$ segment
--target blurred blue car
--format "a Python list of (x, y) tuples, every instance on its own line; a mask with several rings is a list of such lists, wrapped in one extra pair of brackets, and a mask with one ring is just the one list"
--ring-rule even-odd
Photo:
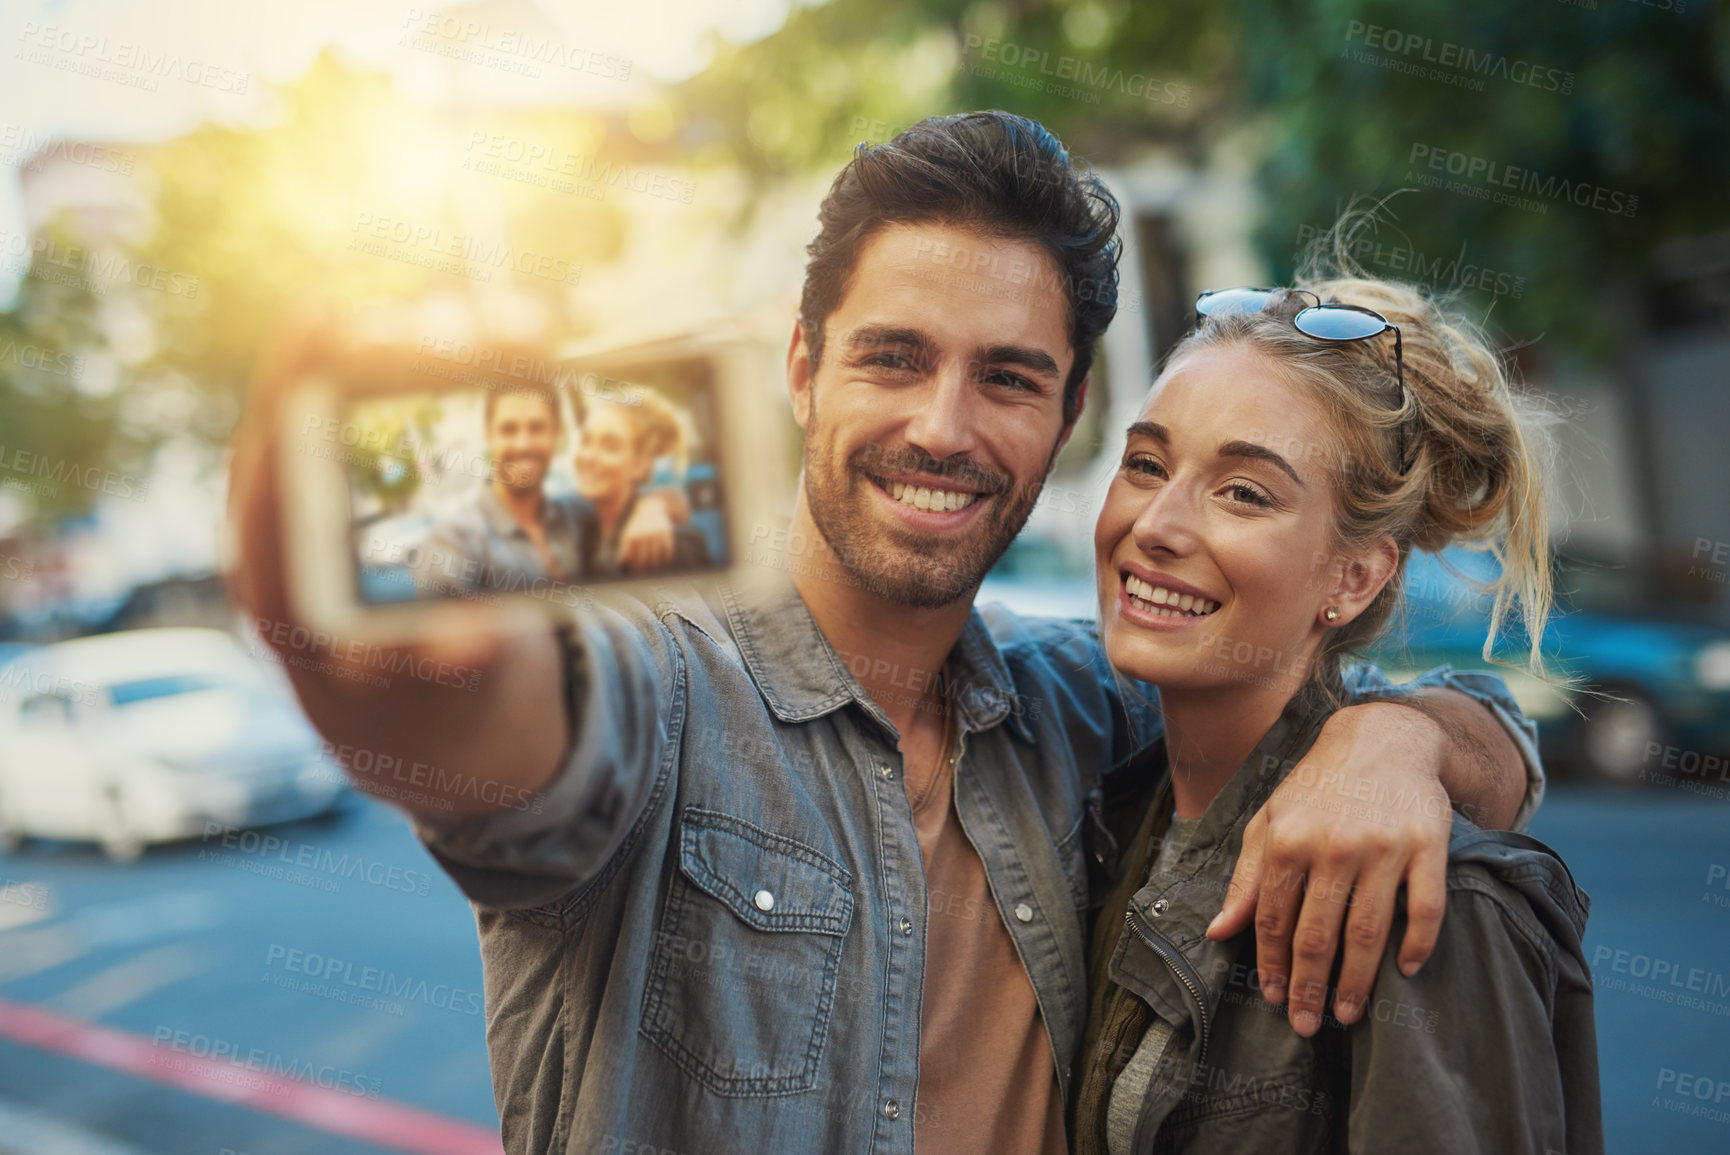
[[(1415, 553), (1408, 564), (1406, 610), (1389, 636), (1370, 656), (1393, 675), (1448, 662), (1461, 669), (1484, 668), (1502, 675), (1527, 715), (1538, 722), (1546, 765), (1558, 773), (1620, 784), (1689, 777), (1730, 789), (1730, 647), (1730, 628), (1704, 620), (1667, 619), (1625, 608), (1638, 605), (1627, 572), (1560, 561), (1555, 576), (1557, 606), (1542, 647), (1551, 672), (1579, 679), (1574, 688), (1554, 688), (1522, 672), (1485, 662), (1481, 649), (1489, 627), (1490, 601), (1472, 582), (1494, 575), (1496, 563), (1486, 555), (1454, 549), (1441, 558)], [(1519, 653), (1506, 643), (1498, 647), (1498, 656), (1517, 665)]]
[[(1660, 617), (1637, 608), (1652, 601), (1636, 590), (1630, 572), (1563, 560), (1555, 570), (1556, 610), (1546, 629), (1544, 649), (1548, 671), (1578, 680), (1561, 688), (1525, 673), (1515, 641), (1502, 641), (1496, 654), (1511, 666), (1494, 665), (1482, 657), (1492, 604), (1474, 583), (1494, 576), (1497, 564), (1487, 555), (1457, 548), (1442, 558), (1415, 552), (1407, 565), (1405, 603), (1382, 639), (1366, 655), (1398, 683), (1445, 662), (1459, 669), (1485, 669), (1503, 678), (1526, 715), (1537, 723), (1546, 770), (1556, 779), (1573, 777), (1620, 784), (1672, 780), (1698, 784), (1701, 793), (1730, 798), (1730, 627), (1707, 621)], [(1089, 618), (1097, 616), (1091, 581), (1067, 573), (1060, 577), (1039, 574), (1036, 565), (999, 565), (980, 590), (979, 603), (1001, 601), (1020, 613)]]

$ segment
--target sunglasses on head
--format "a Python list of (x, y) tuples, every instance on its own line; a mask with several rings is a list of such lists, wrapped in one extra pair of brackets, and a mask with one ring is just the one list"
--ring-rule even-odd
[[(1323, 303), (1316, 294), (1307, 290), (1291, 290), (1317, 302), (1299, 311), (1291, 320), (1300, 333), (1318, 340), (1337, 342), (1368, 340), (1391, 330), (1395, 338), (1396, 374), (1401, 390), (1403, 407), (1405, 397), (1403, 370), (1403, 344), (1399, 328), (1379, 313), (1366, 307), (1331, 302)], [(1199, 318), (1263, 311), (1273, 297), (1284, 290), (1270, 288), (1238, 287), (1203, 292), (1197, 298), (1195, 307)], [(1400, 473), (1403, 477), (1409, 469), (1406, 432), (1402, 425), (1399, 444)]]

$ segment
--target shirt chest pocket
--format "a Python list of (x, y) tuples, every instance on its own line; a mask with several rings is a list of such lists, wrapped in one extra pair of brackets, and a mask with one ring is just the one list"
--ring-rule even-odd
[(800, 1093), (815, 1087), (830, 1022), (842, 949), (853, 911), (852, 878), (842, 866), (803, 844), (719, 813), (689, 807), (682, 814), (677, 869), (671, 881), (654, 948), (644, 1002), (641, 1031), (688, 1074), (722, 1096), (757, 1097)]

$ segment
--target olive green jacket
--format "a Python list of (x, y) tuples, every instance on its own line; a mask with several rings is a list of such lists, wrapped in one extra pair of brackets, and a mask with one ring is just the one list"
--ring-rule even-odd
[[(1360, 1021), (1345, 1027), (1329, 1012), (1313, 1039), (1292, 1031), (1284, 1007), (1269, 1006), (1260, 995), (1253, 930), (1218, 944), (1203, 934), (1226, 895), (1247, 821), (1307, 751), (1320, 725), (1287, 714), (1209, 807), (1191, 842), (1168, 873), (1155, 873), (1129, 900), (1116, 934), (1104, 925), (1093, 942), (1109, 944), (1108, 980), (1147, 1004), (1132, 1011), (1162, 1017), (1174, 1030), (1142, 1104), (1133, 1143), (1134, 1152), (1402, 1152), (1595, 1155), (1603, 1150), (1591, 976), (1581, 946), (1589, 902), (1555, 852), (1525, 834), (1483, 831), (1454, 815), (1447, 878), (1448, 906), (1435, 952), (1417, 975), (1407, 978), (1394, 963), (1405, 926), (1403, 896), (1369, 1005)], [(1111, 772), (1094, 799), (1095, 912), (1127, 869), (1148, 870), (1121, 861), (1163, 775), (1142, 760)], [(1114, 1024), (1090, 1023), (1094, 1047), (1079, 1069), (1092, 1079), (1114, 1079), (1140, 1043), (1140, 1031), (1124, 1032), (1121, 995)], [(1342, 808), (1373, 803), (1341, 794)], [(1078, 1134), (1098, 1120), (1077, 1119)]]

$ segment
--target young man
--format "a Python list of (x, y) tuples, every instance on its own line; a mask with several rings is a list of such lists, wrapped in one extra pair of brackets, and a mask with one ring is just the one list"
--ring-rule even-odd
[[(978, 583), (1022, 525), (1084, 401), (1093, 345), (1114, 312), (1116, 204), (1039, 125), (998, 112), (926, 120), (887, 145), (859, 151), (825, 199), (787, 360), (788, 389), (808, 442), (792, 529), (822, 549), (784, 560), (785, 581), (749, 598), (731, 590), (602, 604), (558, 635), (483, 640), (449, 657), (488, 668), (481, 694), (398, 687), (360, 697), (340, 680), (296, 676), (306, 711), (334, 742), (436, 763), (450, 776), (545, 792), (538, 806), (483, 812), (469, 790), (450, 791), (460, 816), (428, 808), (415, 815), (426, 844), (476, 904), (486, 974), (489, 1048), (507, 1150), (515, 1152), (705, 1151), (1062, 1152), (1063, 1105), (1086, 1012), (1083, 832), (1098, 776), (1158, 735), (1147, 687), (1120, 692), (1090, 627), (973, 610)], [(1304, 897), (1408, 888), (1405, 962), (1420, 963), (1434, 940), (1449, 824), (1422, 803), (1387, 816), (1338, 805), (1335, 789), (1437, 800), (1446, 791), (1493, 826), (1535, 806), (1511, 731), (1526, 738), (1499, 682), (1453, 684), (1344, 710), (1258, 820), (1217, 935), (1256, 925), (1269, 1000), (1282, 1001), (1288, 968), (1297, 1029), (1314, 1031), (1343, 925), (1341, 992), (1366, 992), (1394, 906)], [(264, 417), (236, 454), (235, 500), (244, 556), (236, 593), (260, 617), (285, 615), (268, 441), (268, 389), (297, 367), (341, 354), (313, 333), (266, 364)], [(1015, 276), (1016, 293), (945, 275), (931, 258), (960, 246)]]
[(557, 394), (551, 385), (524, 385), (512, 390), (488, 389), (484, 403), (485, 442), (493, 475), (469, 503), (436, 521), (419, 556), (424, 560), (415, 577), (424, 590), (461, 594), (521, 588), (525, 579), (545, 579), (566, 584), (581, 582), (580, 545), (593, 531), (594, 511), (585, 503), (549, 502), (543, 490), (561, 427)]

